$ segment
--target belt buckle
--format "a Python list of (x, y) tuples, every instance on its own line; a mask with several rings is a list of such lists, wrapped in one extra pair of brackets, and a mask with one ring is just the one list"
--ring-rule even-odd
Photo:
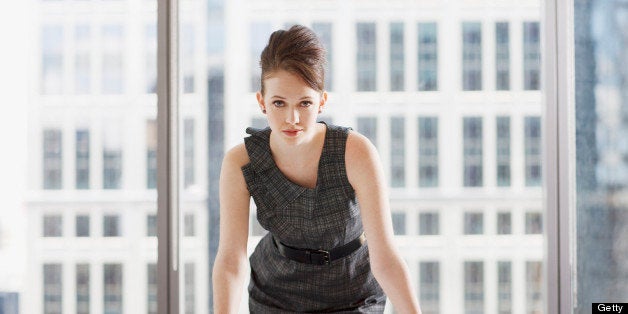
[(308, 257), (309, 262), (313, 264), (325, 265), (329, 265), (330, 263), (330, 255), (329, 251), (321, 250), (307, 250), (306, 253)]

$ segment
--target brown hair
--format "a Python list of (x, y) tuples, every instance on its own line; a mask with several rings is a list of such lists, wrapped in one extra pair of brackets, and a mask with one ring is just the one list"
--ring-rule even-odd
[(260, 60), (261, 72), (261, 92), (264, 96), (264, 80), (274, 72), (280, 70), (284, 70), (296, 75), (303, 79), (308, 86), (317, 91), (322, 93), (324, 90), (324, 67), (326, 62), (325, 55), (325, 49), (316, 35), (311, 29), (301, 25), (294, 25), (288, 30), (279, 30), (272, 33), (270, 37), (267, 45), (262, 52)]

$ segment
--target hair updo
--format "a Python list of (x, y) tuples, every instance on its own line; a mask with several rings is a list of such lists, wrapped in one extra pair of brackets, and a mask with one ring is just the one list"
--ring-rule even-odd
[(326, 61), (325, 55), (326, 51), (316, 34), (310, 29), (301, 25), (294, 25), (288, 30), (279, 30), (272, 33), (270, 37), (267, 45), (262, 52), (260, 60), (261, 72), (261, 94), (264, 95), (264, 80), (271, 75), (274, 71), (284, 70), (298, 76), (311, 88), (321, 93), (324, 91), (324, 69)]

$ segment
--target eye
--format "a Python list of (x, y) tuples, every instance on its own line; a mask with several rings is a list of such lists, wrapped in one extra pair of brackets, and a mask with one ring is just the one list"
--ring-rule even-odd
[(282, 107), (284, 106), (284, 102), (281, 100), (276, 100), (272, 102), (273, 105), (277, 107)]
[(301, 101), (301, 106), (304, 107), (308, 107), (312, 105), (312, 102), (310, 101), (303, 101), (302, 103)]

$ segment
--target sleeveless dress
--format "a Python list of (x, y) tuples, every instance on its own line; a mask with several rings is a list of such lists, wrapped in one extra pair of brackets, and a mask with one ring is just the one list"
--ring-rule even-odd
[(273, 160), (269, 142), (271, 131), (268, 127), (262, 130), (247, 128), (249, 136), (245, 138), (245, 144), (250, 160), (242, 169), (248, 189), (257, 207), (257, 218), (262, 227), (269, 231), (261, 240), (250, 257), (251, 275), (249, 287), (249, 309), (251, 313), (293, 313), (297, 312), (340, 313), (382, 313), (385, 306), (386, 296), (371, 272), (367, 243), (346, 257), (333, 261), (328, 265), (319, 265), (299, 263), (281, 255), (274, 243), (272, 237), (291, 247), (328, 250), (345, 244), (359, 237), (363, 231), (359, 208), (355, 193), (348, 180), (345, 165), (345, 147), (349, 128), (325, 124), (327, 129), (319, 164), (316, 188), (306, 188), (290, 181), (279, 169)]

